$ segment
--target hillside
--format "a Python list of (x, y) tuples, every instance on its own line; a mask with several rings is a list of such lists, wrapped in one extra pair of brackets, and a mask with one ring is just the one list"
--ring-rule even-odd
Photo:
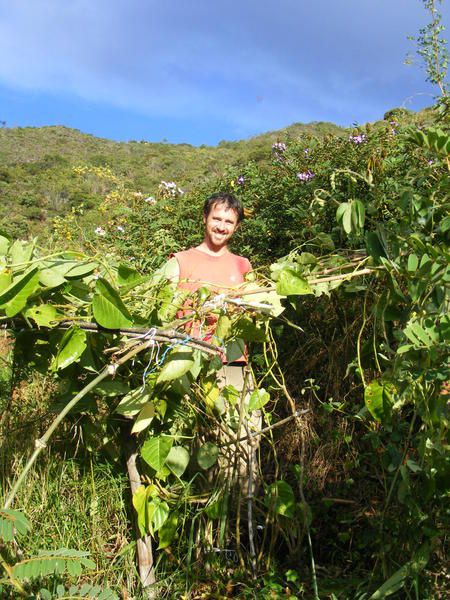
[[(148, 196), (154, 194), (161, 180), (174, 181), (185, 190), (220, 175), (228, 168), (246, 164), (250, 161), (262, 164), (271, 162), (271, 145), (277, 141), (295, 140), (303, 136), (322, 138), (328, 135), (348, 135), (348, 130), (330, 123), (318, 122), (307, 124), (296, 123), (280, 130), (267, 132), (249, 139), (235, 142), (222, 141), (214, 147), (204, 145), (197, 147), (186, 144), (155, 143), (144, 141), (117, 142), (99, 138), (63, 126), (12, 128), (0, 128), (0, 194), (3, 210), (0, 227), (15, 235), (25, 236), (50, 229), (54, 217), (63, 216), (82, 205), (85, 213), (96, 208), (112, 188), (110, 177), (120, 181), (124, 188)], [(87, 166), (95, 171), (87, 177), (82, 177), (74, 171), (74, 167)], [(403, 110), (405, 119), (414, 120), (418, 116)]]

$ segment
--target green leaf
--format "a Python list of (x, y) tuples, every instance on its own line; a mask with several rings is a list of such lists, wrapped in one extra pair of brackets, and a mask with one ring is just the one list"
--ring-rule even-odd
[(167, 503), (163, 501), (156, 497), (153, 501), (148, 503), (147, 507), (149, 523), (150, 523), (150, 530), (153, 536), (164, 524), (168, 518), (169, 514), (169, 507)]
[(186, 469), (189, 463), (190, 457), (189, 452), (182, 446), (177, 446), (171, 448), (166, 460), (166, 465), (173, 473), (179, 477), (181, 477)]
[(64, 333), (63, 337), (59, 345), (58, 353), (52, 362), (51, 367), (52, 371), (63, 369), (78, 360), (86, 348), (86, 332), (76, 327), (72, 327)]
[(283, 296), (312, 294), (313, 292), (305, 278), (300, 276), (294, 271), (288, 268), (285, 268), (279, 274), (279, 278), (276, 284), (276, 290), (278, 294)]
[(216, 463), (219, 453), (219, 449), (217, 445), (211, 442), (207, 442), (198, 449), (196, 458), (199, 465), (204, 471), (209, 468)]
[(262, 342), (266, 341), (266, 332), (262, 329), (249, 318), (250, 317), (243, 317), (239, 318), (234, 327), (233, 332), (236, 337), (241, 338), (245, 341), (250, 342)]
[(135, 434), (140, 432), (146, 429), (151, 423), (155, 414), (155, 408), (153, 402), (147, 402), (142, 408), (138, 415), (131, 431), (130, 432)]
[(150, 467), (152, 467), (157, 472), (161, 470), (173, 445), (173, 438), (168, 436), (158, 436), (147, 439), (141, 448), (140, 454)]
[(175, 537), (177, 529), (178, 523), (178, 517), (177, 513), (173, 512), (169, 514), (169, 515), (166, 521), (161, 527), (158, 532), (159, 544), (157, 549), (160, 550), (168, 547), (172, 542)]
[(226, 358), (228, 362), (233, 362), (238, 360), (242, 360), (244, 355), (245, 349), (245, 342), (241, 339), (237, 339), (227, 344), (226, 349)]
[(359, 200), (353, 200), (351, 204), (352, 224), (354, 229), (363, 229), (365, 221), (365, 207), (363, 203)]
[(12, 317), (19, 313), (26, 305), (28, 298), (36, 291), (39, 286), (39, 279), (38, 268), (34, 267), (17, 279), (14, 280), (13, 283), (0, 294), (0, 308), (4, 308), (6, 316)]
[(250, 397), (248, 405), (248, 411), (251, 412), (254, 410), (258, 410), (262, 408), (270, 399), (270, 394), (263, 388), (257, 389), (253, 391)]
[(150, 400), (151, 396), (151, 392), (146, 388), (142, 389), (142, 386), (129, 392), (124, 396), (114, 411), (125, 416), (133, 416), (139, 413), (144, 405)]
[(374, 380), (365, 388), (364, 395), (365, 406), (373, 417), (379, 422), (383, 422), (389, 420), (391, 413), (392, 400), (390, 390), (391, 392), (392, 384), (387, 384), (378, 379)]
[(86, 276), (90, 274), (97, 268), (98, 268), (98, 264), (94, 262), (85, 262), (77, 264), (66, 271), (65, 276), (68, 279), (81, 279)]
[(147, 524), (147, 513), (146, 509), (147, 501), (147, 494), (148, 490), (145, 486), (141, 485), (135, 491), (132, 497), (132, 502), (137, 514), (137, 519), (139, 530), (142, 537), (147, 533), (148, 529)]
[(66, 280), (59, 270), (50, 268), (45, 268), (40, 271), (39, 276), (39, 281), (42, 286), (49, 288), (54, 288), (66, 283)]
[[(51, 552), (46, 551), (42, 551), (36, 556), (17, 562), (12, 568), (13, 576), (20, 580), (28, 578), (43, 577), (52, 574), (62, 574), (70, 571), (79, 573), (81, 568), (95, 569), (95, 563), (91, 560), (87, 558), (87, 553), (75, 550), (70, 550), (62, 548)], [(79, 568), (75, 567), (75, 563), (79, 565)]]
[(133, 320), (128, 310), (122, 301), (116, 290), (104, 279), (98, 279), (96, 283), (96, 291), (92, 301), (93, 315), (98, 324), (107, 329), (115, 329), (126, 328), (132, 326)]
[(406, 578), (408, 574), (408, 564), (403, 566), (399, 569), (373, 593), (369, 600), (381, 600), (391, 595), (396, 592), (403, 587)]
[(118, 270), (118, 281), (119, 285), (129, 285), (141, 280), (142, 278), (141, 274), (135, 269), (125, 264), (120, 264)]
[(366, 246), (368, 254), (378, 263), (380, 257), (387, 257), (383, 244), (377, 232), (366, 232)]
[(7, 542), (9, 542), (13, 540), (16, 533), (22, 535), (26, 533), (30, 529), (31, 525), (27, 518), (23, 514), (23, 513), (17, 510), (7, 509), (0, 509), (0, 538)]
[(12, 281), (12, 275), (10, 270), (8, 269), (3, 269), (0, 273), (0, 293), (1, 293), (11, 285)]
[(277, 480), (267, 488), (264, 502), (271, 512), (283, 516), (291, 518), (295, 517), (295, 497), (291, 486), (286, 481)]
[(93, 390), (95, 394), (105, 397), (114, 397), (129, 393), (129, 388), (128, 384), (124, 381), (116, 380), (109, 381), (103, 380)]
[(192, 350), (181, 346), (178, 346), (172, 350), (166, 359), (166, 361), (161, 370), (157, 379), (158, 383), (167, 381), (171, 381), (179, 378), (183, 375), (190, 371), (190, 370), (194, 364), (194, 356)]
[(10, 239), (8, 235), (1, 231), (0, 232), (0, 256), (5, 256), (8, 252), (11, 240)]
[(418, 258), (416, 254), (409, 254), (408, 259), (407, 268), (409, 272), (414, 272), (417, 270), (419, 262)]
[(43, 304), (34, 306), (27, 308), (23, 311), (23, 315), (28, 319), (32, 319), (40, 327), (54, 327), (57, 323), (54, 322), (57, 317), (58, 313), (57, 309), (53, 305), (47, 304)]
[(9, 250), (9, 257), (10, 255), (12, 266), (16, 265), (29, 262), (33, 253), (34, 247), (34, 242), (24, 242), (20, 240), (15, 240), (11, 246)]

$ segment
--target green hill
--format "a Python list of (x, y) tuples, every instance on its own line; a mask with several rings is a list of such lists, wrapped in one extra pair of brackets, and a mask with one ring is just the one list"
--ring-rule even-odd
[[(227, 168), (247, 164), (250, 160), (260, 164), (272, 161), (271, 147), (274, 142), (297, 139), (303, 136), (324, 137), (328, 135), (348, 135), (348, 130), (325, 121), (306, 124), (296, 123), (280, 130), (265, 133), (246, 140), (233, 142), (223, 141), (214, 147), (204, 145), (197, 147), (186, 144), (155, 143), (144, 141), (117, 142), (92, 136), (63, 126), (6, 128), (0, 129), (0, 196), (3, 208), (0, 227), (15, 235), (24, 236), (50, 230), (53, 217), (63, 216), (82, 205), (85, 212), (95, 210), (110, 190), (117, 187), (117, 179), (127, 189), (149, 196), (154, 194), (161, 180), (174, 181), (184, 190), (207, 181), (211, 177), (220, 176)], [(86, 166), (97, 171), (81, 178), (73, 168)], [(408, 119), (414, 119), (414, 114), (404, 110)], [(113, 186), (109, 176), (116, 178)]]

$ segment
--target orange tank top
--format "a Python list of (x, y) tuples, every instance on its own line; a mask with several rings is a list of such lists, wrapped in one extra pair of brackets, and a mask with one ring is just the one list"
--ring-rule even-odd
[(245, 274), (251, 271), (251, 265), (248, 259), (228, 252), (220, 256), (212, 256), (196, 248), (192, 248), (175, 254), (180, 269), (179, 278), (179, 288), (194, 291), (205, 285), (217, 292), (223, 291), (237, 286), (243, 283)]
[[(178, 287), (193, 292), (204, 286), (216, 293), (222, 293), (245, 282), (245, 274), (252, 270), (251, 264), (248, 259), (229, 252), (217, 257), (208, 254), (196, 248), (192, 248), (175, 254), (180, 269)], [(202, 336), (205, 341), (209, 341), (214, 334), (216, 320), (212, 315), (207, 319), (206, 328)], [(197, 337), (201, 334), (197, 323), (191, 322), (186, 326), (193, 336)], [(177, 314), (180, 318), (190, 312), (187, 306)], [(244, 364), (247, 360), (245, 351), (243, 356), (239, 357), (235, 362)], [(226, 363), (225, 355), (221, 359)]]

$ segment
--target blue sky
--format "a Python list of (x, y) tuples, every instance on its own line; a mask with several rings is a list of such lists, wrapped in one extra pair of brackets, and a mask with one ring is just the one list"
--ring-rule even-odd
[[(385, 111), (400, 105), (415, 110), (431, 104), (438, 91), (426, 83), (423, 68), (403, 65), (407, 53), (415, 54), (415, 45), (406, 38), (417, 33), (430, 20), (420, 0), (67, 0), (0, 0), (0, 118), (10, 126), (67, 125), (98, 136), (119, 140), (143, 140), (214, 144), (223, 139), (240, 139), (297, 122), (328, 121), (346, 125), (380, 119)], [(450, 24), (449, 0), (444, 0), (440, 8), (445, 26)]]

